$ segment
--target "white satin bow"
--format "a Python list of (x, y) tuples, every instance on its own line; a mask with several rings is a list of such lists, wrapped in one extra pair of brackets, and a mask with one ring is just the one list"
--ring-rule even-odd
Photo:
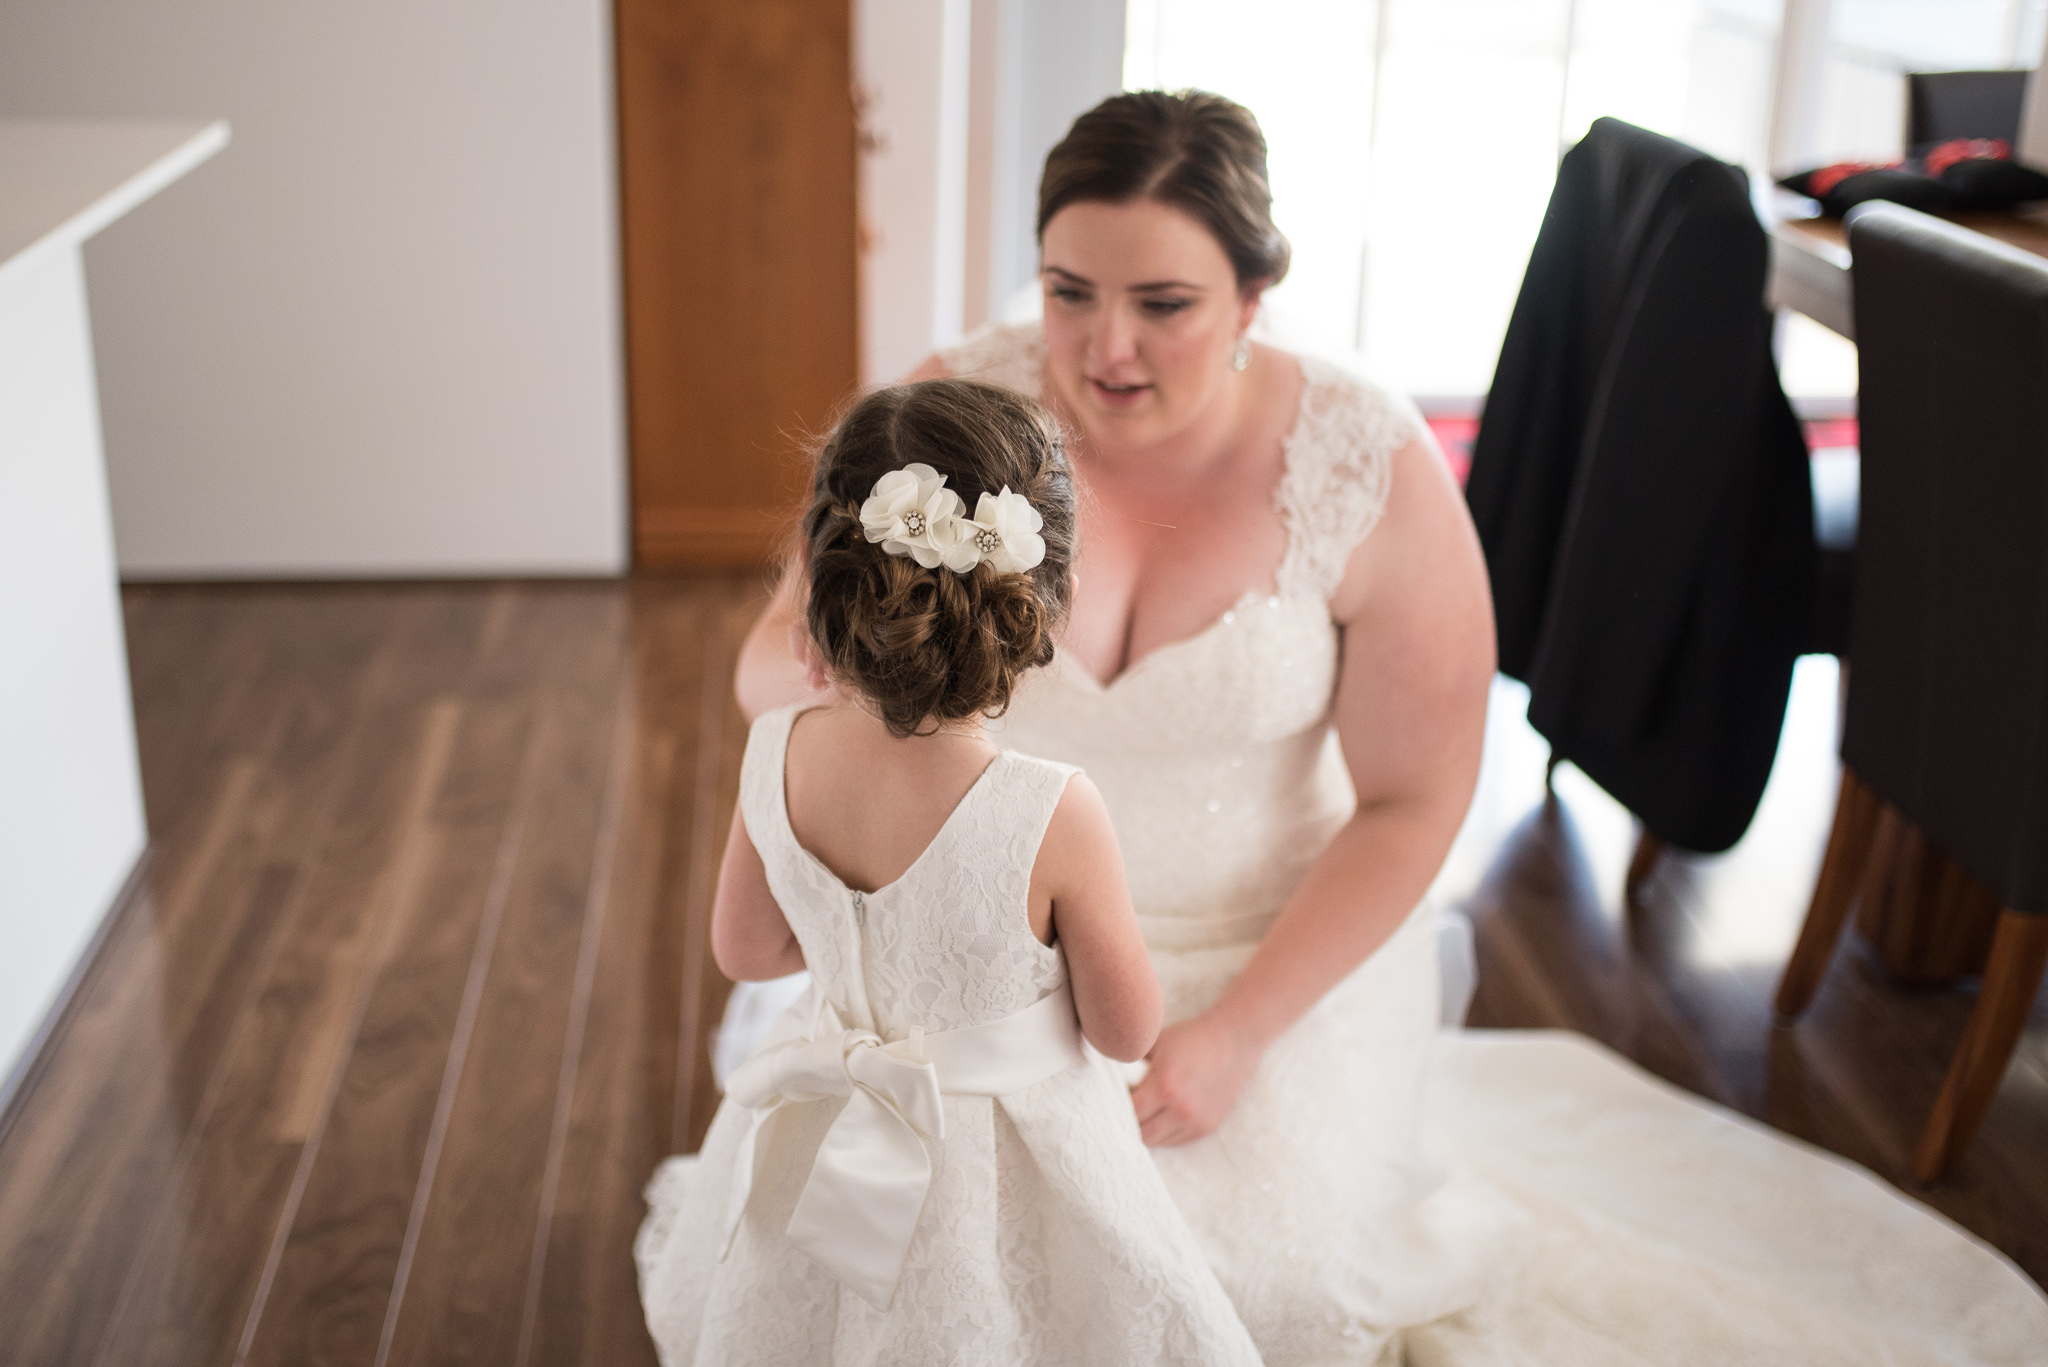
[(943, 1139), (942, 1093), (996, 1096), (1021, 1089), (1084, 1060), (1070, 989), (1064, 986), (1029, 1008), (981, 1026), (885, 1042), (872, 1030), (845, 1026), (830, 1003), (822, 1003), (808, 1034), (765, 1046), (730, 1076), (727, 1099), (756, 1113), (735, 1165), (747, 1182), (735, 1194), (726, 1241), (728, 1253), (753, 1183), (755, 1141), (764, 1123), (785, 1105), (847, 1097), (821, 1143), (786, 1230), (791, 1242), (874, 1308), (889, 1308), (932, 1180), (931, 1145)]

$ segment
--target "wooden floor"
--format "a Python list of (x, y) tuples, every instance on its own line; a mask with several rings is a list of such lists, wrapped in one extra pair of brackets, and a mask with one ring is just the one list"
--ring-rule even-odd
[[(0, 1359), (23, 1364), (651, 1363), (629, 1260), (642, 1183), (662, 1154), (694, 1145), (714, 1104), (703, 1053), (725, 991), (706, 955), (707, 902), (744, 736), (728, 687), (736, 646), (761, 598), (751, 578), (698, 577), (624, 583), (131, 589), (127, 619), (154, 853), (59, 1031), (0, 1124)], [(1438, 892), (1469, 904), (1479, 929), (1481, 979), (1474, 1024), (1568, 1026), (1599, 1037), (1663, 1076), (1903, 1180), (1907, 1156), (1970, 1004), (1967, 991), (1899, 993), (1848, 945), (1804, 1023), (1772, 1029), (1767, 997), (1797, 926), (1832, 802), (1832, 675), (1819, 660), (1803, 668), (1784, 757), (1755, 833), (1729, 857), (1667, 864), (1638, 913), (1622, 913), (1618, 893), (1632, 835), (1625, 814), (1567, 768), (1545, 803), (1540, 746), (1501, 687), (1482, 792)], [(1933, 1204), (2048, 1278), (2048, 1014), (2040, 1007), (1980, 1139)]]

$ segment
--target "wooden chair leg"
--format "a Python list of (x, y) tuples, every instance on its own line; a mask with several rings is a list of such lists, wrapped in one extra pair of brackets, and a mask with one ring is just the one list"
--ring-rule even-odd
[(2048, 960), (2048, 915), (2023, 915), (2006, 908), (2000, 917), (1976, 1006), (1915, 1153), (1913, 1173), (1923, 1184), (1939, 1179), (1967, 1147), (1989, 1107), (2027, 1019)]
[(1937, 887), (1918, 939), (1921, 946), (1920, 963), (1927, 974), (1939, 982), (1983, 974), (1991, 945), (2002, 910), (1996, 894), (1968, 873), (1961, 864), (1937, 850)]
[(1882, 803), (1848, 768), (1844, 766), (1828, 844), (1800, 935), (1781, 979), (1775, 999), (1775, 1012), (1782, 1022), (1792, 1021), (1806, 1008), (1825, 973), (1848, 912), (1864, 876)]
[(1638, 904), (1641, 890), (1649, 881), (1662, 857), (1666, 847), (1662, 840), (1645, 827), (1640, 832), (1624, 881), (1624, 896), (1626, 905), (1633, 907)]

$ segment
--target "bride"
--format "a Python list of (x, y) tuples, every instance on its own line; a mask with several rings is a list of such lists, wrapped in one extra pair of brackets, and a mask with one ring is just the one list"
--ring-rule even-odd
[[(1269, 1364), (2014, 1363), (2048, 1361), (2048, 1301), (2000, 1255), (1853, 1167), (1660, 1084), (1589, 1041), (1538, 1033), (1438, 1035), (1436, 937), (1415, 910), (1457, 831), (1474, 787), (1494, 659), (1485, 569), (1459, 493), (1412, 406), (1345, 372), (1248, 339), (1262, 290), (1286, 273), (1289, 247), (1271, 223), (1263, 137), (1248, 111), (1214, 95), (1147, 92), (1114, 96), (1078, 120), (1047, 161), (1039, 201), (1044, 322), (988, 329), (918, 371), (985, 378), (1049, 402), (1070, 429), (1082, 508), (1078, 595), (1058, 660), (1028, 683), (999, 727), (1007, 747), (1084, 766), (1111, 805), (1170, 1020), (1131, 1099), (1168, 1185)], [(754, 715), (808, 691), (791, 638), (793, 584), (785, 584), (742, 654), (741, 704)]]

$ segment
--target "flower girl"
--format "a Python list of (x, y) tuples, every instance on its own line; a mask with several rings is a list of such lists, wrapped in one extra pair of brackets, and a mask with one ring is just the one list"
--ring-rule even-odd
[(650, 1213), (636, 1247), (647, 1319), (664, 1364), (1257, 1363), (1256, 1352), (1142, 1149), (1127, 1093), (1108, 1061), (1142, 1057), (1159, 1029), (1161, 1002), (1126, 891), (1120, 855), (1101, 797), (1076, 769), (995, 749), (981, 733), (1028, 670), (1048, 664), (1072, 587), (1073, 489), (1053, 419), (1030, 401), (985, 384), (944, 380), (878, 391), (852, 409), (822, 450), (802, 534), (811, 648), (836, 692), (762, 717), (752, 728), (713, 914), (713, 952), (729, 977), (758, 980), (809, 968), (814, 985), (735, 1074), (699, 1157), (669, 1159), (649, 1187)]

